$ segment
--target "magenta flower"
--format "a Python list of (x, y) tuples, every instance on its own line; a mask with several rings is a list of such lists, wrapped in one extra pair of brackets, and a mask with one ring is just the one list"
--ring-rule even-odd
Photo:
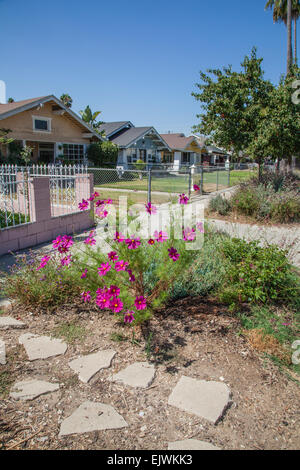
[(140, 237), (136, 237), (138, 238), (126, 239), (125, 241), (126, 245), (127, 243), (128, 249), (136, 249), (140, 244), (141, 246)]
[(128, 266), (129, 263), (123, 260), (121, 260), (115, 263), (115, 267), (116, 271), (125, 271), (127, 266)]
[(115, 313), (117, 313), (121, 311), (123, 307), (123, 305), (122, 301), (118, 298), (114, 297), (110, 302), (109, 304), (109, 308)]
[(186, 205), (188, 203), (189, 199), (184, 193), (183, 193), (179, 195), (179, 204), (184, 204)]
[(48, 255), (45, 256), (41, 259), (40, 264), (36, 269), (37, 270), (39, 270), (45, 267), (50, 259), (50, 256), (46, 256)]
[(118, 260), (118, 256), (116, 252), (112, 251), (113, 252), (108, 253), (108, 258), (112, 261), (114, 262)]
[(96, 298), (96, 305), (101, 309), (109, 308), (110, 302), (110, 295), (107, 293), (100, 293), (102, 294), (98, 294)]
[(78, 204), (78, 208), (82, 211), (87, 209), (89, 206), (89, 204), (87, 200), (83, 199), (82, 198), (82, 202)]
[(125, 323), (129, 323), (129, 324), (133, 322), (135, 320), (134, 313), (135, 313), (134, 311), (130, 311), (128, 310), (125, 315), (124, 317), (124, 321)]
[(61, 259), (61, 265), (64, 266), (68, 266), (71, 262), (71, 255), (69, 255)]
[(95, 198), (100, 196), (98, 192), (94, 192), (90, 197), (89, 199), (88, 197), (88, 201), (93, 201)]
[(110, 295), (115, 297), (119, 296), (120, 292), (120, 288), (118, 286), (112, 285), (111, 285), (108, 292), (109, 292)]
[(88, 270), (86, 268), (81, 275), (81, 279), (86, 278)]
[(91, 298), (90, 291), (85, 291), (87, 292), (82, 292), (81, 295), (83, 301), (86, 302), (90, 302)]
[(96, 215), (101, 219), (103, 219), (107, 217), (108, 213), (108, 211), (101, 207), (96, 207), (95, 212)]
[(200, 187), (196, 184), (194, 184), (193, 187), (194, 191), (200, 191)]
[(162, 243), (168, 239), (168, 234), (166, 232), (160, 231), (161, 232), (155, 231), (154, 234), (154, 239), (158, 242)]
[(146, 299), (142, 296), (137, 296), (135, 300), (135, 305), (138, 311), (139, 310), (143, 310), (147, 308), (147, 306)]
[(124, 241), (125, 239), (125, 238), (122, 234), (117, 231), (116, 232), (115, 236), (114, 241), (117, 241), (119, 243)]
[(60, 235), (54, 240), (53, 239), (52, 245), (53, 243), (53, 248), (58, 248), (62, 242), (62, 238)]
[(89, 236), (84, 242), (86, 244), (91, 246), (96, 244), (96, 239)]
[(196, 228), (201, 232), (199, 233), (204, 233), (204, 227), (203, 222), (199, 222), (196, 224)]
[(183, 231), (183, 239), (186, 241), (192, 241), (194, 240), (196, 236), (195, 229), (187, 228), (184, 230)]
[(109, 205), (110, 204), (114, 203), (113, 202), (113, 200), (111, 199), (107, 199), (103, 201), (105, 202), (104, 203)]
[(153, 212), (153, 214), (157, 213), (157, 209), (156, 206), (152, 205), (150, 201), (149, 203), (145, 204), (146, 211), (151, 215)]
[[(69, 251), (70, 248), (74, 243), (71, 236), (64, 235), (61, 239), (61, 240), (58, 246), (58, 250), (61, 254)], [(57, 239), (56, 240), (57, 242)]]
[(174, 262), (178, 260), (179, 256), (180, 256), (176, 249), (173, 247), (172, 246), (169, 250), (168, 248), (169, 256)]
[(105, 202), (102, 200), (97, 200), (96, 203), (96, 207), (101, 207), (99, 206), (104, 205)]
[(98, 272), (99, 276), (104, 276), (110, 271), (111, 267), (112, 266), (108, 263), (102, 263), (100, 268), (98, 268)]
[(130, 282), (134, 282), (135, 281), (135, 277), (133, 273), (132, 274), (132, 270), (128, 269), (125, 270), (128, 272), (129, 276), (129, 280)]

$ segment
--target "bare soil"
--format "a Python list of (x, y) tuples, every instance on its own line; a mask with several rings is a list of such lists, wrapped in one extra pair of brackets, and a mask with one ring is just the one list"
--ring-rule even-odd
[[(136, 331), (135, 339), (132, 343), (132, 329), (121, 324), (110, 314), (86, 305), (66, 305), (51, 315), (25, 311), (23, 307), (14, 307), (12, 314), (26, 323), (29, 330), (13, 330), (1, 331), (1, 337), (6, 343), (8, 359), (7, 365), (2, 367), (2, 393), (4, 372), (6, 372), (6, 396), (0, 403), (0, 448), (5, 449), (152, 449), (166, 450), (168, 442), (192, 437), (210, 442), (223, 449), (296, 449), (300, 447), (299, 384), (265, 357), (260, 356), (240, 333), (240, 325), (238, 319), (229, 314), (225, 306), (212, 299), (208, 300), (195, 297), (177, 301), (160, 312), (140, 331)], [(169, 395), (182, 375), (205, 380), (222, 380), (231, 388), (232, 403), (222, 420), (216, 425), (167, 405)], [(58, 438), (60, 423), (67, 417), (85, 400), (97, 401), (112, 405), (128, 423), (128, 428), (87, 433)], [(66, 322), (86, 329), (87, 334), (69, 344), (67, 352), (63, 355), (44, 360), (28, 361), (24, 348), (18, 344), (18, 337), (25, 331), (42, 334), (52, 334), (59, 325)], [(78, 356), (111, 347), (117, 351), (111, 367), (96, 374), (88, 384), (81, 383), (67, 363)], [(147, 360), (155, 364), (157, 371), (153, 384), (147, 389), (136, 389), (109, 382), (107, 377), (136, 361)], [(30, 378), (38, 378), (61, 383), (59, 391), (42, 396), (30, 401), (16, 401), (7, 396), (12, 382)]]

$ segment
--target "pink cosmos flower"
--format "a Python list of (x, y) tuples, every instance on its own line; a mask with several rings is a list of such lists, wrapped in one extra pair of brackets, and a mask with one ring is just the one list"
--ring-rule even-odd
[(168, 239), (168, 234), (166, 232), (160, 231), (161, 232), (155, 231), (154, 234), (154, 239), (158, 242), (162, 243)]
[(50, 256), (46, 256), (48, 255), (45, 256), (41, 259), (40, 264), (36, 269), (37, 270), (39, 270), (45, 267), (50, 259)]
[(146, 211), (151, 215), (153, 212), (153, 214), (157, 213), (157, 209), (156, 206), (152, 205), (149, 201), (149, 203), (145, 204)]
[(111, 265), (108, 263), (102, 263), (100, 268), (98, 268), (98, 272), (99, 276), (105, 276), (111, 269)]
[(68, 266), (71, 262), (71, 255), (69, 255), (61, 259), (61, 265), (64, 266)]
[(87, 292), (82, 292), (81, 295), (83, 301), (86, 302), (90, 302), (91, 298), (90, 291), (85, 291)]
[(169, 256), (174, 262), (178, 260), (179, 256), (180, 256), (176, 249), (173, 247), (172, 246), (169, 250), (168, 248)]
[(109, 308), (110, 302), (110, 295), (106, 293), (101, 293), (103, 294), (98, 294), (96, 298), (96, 305), (101, 309)]
[(108, 292), (109, 292), (110, 295), (115, 297), (119, 296), (120, 292), (120, 288), (118, 286), (112, 285), (111, 285)]
[(87, 271), (89, 270), (85, 269), (81, 275), (81, 279), (86, 278), (87, 274)]
[(183, 193), (179, 195), (179, 204), (184, 204), (186, 205), (188, 203), (189, 199), (184, 193)]
[(62, 242), (62, 238), (60, 235), (54, 240), (53, 239), (52, 245), (53, 243), (53, 248), (58, 248)]
[(123, 305), (122, 301), (118, 298), (114, 297), (110, 302), (109, 304), (109, 308), (115, 313), (117, 313), (121, 311), (123, 307)]
[(96, 215), (101, 219), (103, 219), (107, 217), (108, 213), (108, 211), (101, 207), (96, 207), (95, 212)]
[(117, 241), (119, 243), (123, 242), (125, 239), (125, 238), (122, 234), (117, 231), (116, 232), (115, 236), (114, 241)]
[(195, 239), (196, 235), (194, 227), (193, 229), (192, 229), (188, 227), (184, 230), (183, 231), (183, 239), (186, 241), (193, 241)]
[(130, 282), (134, 282), (135, 281), (135, 277), (133, 273), (132, 274), (132, 270), (128, 269), (125, 270), (128, 272), (129, 276), (129, 280)]
[(201, 232), (199, 233), (204, 233), (204, 227), (203, 222), (199, 222), (196, 224), (196, 228)]
[(96, 244), (96, 239), (89, 236), (84, 242), (86, 244), (91, 246)]
[(115, 263), (115, 267), (116, 271), (125, 271), (127, 266), (128, 266), (129, 263), (123, 260), (121, 260)]
[(96, 203), (96, 207), (101, 207), (99, 206), (104, 205), (104, 201), (102, 200), (97, 200)]
[(138, 311), (139, 310), (143, 310), (147, 308), (146, 300), (145, 297), (141, 296), (137, 296), (135, 300), (135, 305)]
[(155, 244), (155, 240), (151, 238), (150, 238), (147, 243), (150, 245), (154, 245)]
[(196, 184), (194, 184), (193, 187), (194, 191), (200, 191), (200, 187)]
[(82, 202), (78, 204), (78, 208), (82, 211), (87, 209), (89, 206), (89, 204), (87, 200), (83, 199), (82, 198)]
[(95, 198), (100, 196), (98, 192), (94, 192), (90, 197), (89, 199), (88, 197), (88, 201), (93, 201)]
[(63, 237), (59, 236), (56, 240), (53, 241), (53, 246), (57, 248), (60, 253), (64, 253), (69, 251), (70, 248), (74, 243), (71, 236), (64, 235)]
[(113, 202), (113, 200), (111, 199), (107, 199), (103, 201), (105, 202), (104, 203), (109, 205), (110, 204), (114, 203)]
[(138, 238), (126, 239), (125, 241), (126, 245), (127, 243), (128, 249), (136, 249), (140, 244), (141, 246), (140, 237), (136, 237)]
[(108, 258), (112, 261), (114, 262), (118, 260), (118, 256), (116, 252), (112, 251), (113, 252), (108, 253)]
[(128, 310), (125, 315), (124, 317), (124, 321), (125, 323), (129, 323), (129, 324), (133, 322), (135, 320), (134, 313), (135, 313), (134, 311), (130, 311)]

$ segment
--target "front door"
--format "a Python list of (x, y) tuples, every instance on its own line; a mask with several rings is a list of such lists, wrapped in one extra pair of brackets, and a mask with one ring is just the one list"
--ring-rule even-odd
[(147, 163), (147, 151), (144, 149), (140, 149), (140, 159), (144, 161), (143, 162)]
[(54, 163), (54, 144), (52, 143), (39, 143), (39, 163), (47, 164)]

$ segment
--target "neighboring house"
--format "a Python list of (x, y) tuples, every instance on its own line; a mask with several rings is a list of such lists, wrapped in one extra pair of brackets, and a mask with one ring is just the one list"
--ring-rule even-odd
[(199, 143), (197, 138), (193, 136), (186, 137), (183, 133), (170, 133), (166, 134), (161, 134), (161, 136), (168, 145), (171, 150), (163, 150), (161, 154), (161, 163), (168, 165), (169, 169), (177, 170), (184, 166), (190, 166), (194, 164), (201, 163), (201, 155), (203, 151)]
[(100, 126), (99, 130), (104, 132), (106, 138), (118, 146), (119, 150), (117, 166), (124, 169), (132, 168), (134, 164), (137, 160), (141, 160), (146, 163), (146, 168), (149, 168), (156, 164), (160, 163), (160, 155), (161, 151), (170, 151), (169, 146), (153, 127), (136, 127), (129, 121), (108, 122)]
[[(85, 156), (87, 147), (90, 143), (105, 140), (76, 114), (68, 108), (66, 108), (62, 102), (53, 95), (43, 97), (30, 99), (12, 103), (0, 104), (0, 129), (11, 129), (8, 137), (14, 139), (14, 144), (20, 144), (21, 147), (29, 146), (33, 149), (32, 154), (32, 161), (42, 163), (55, 163), (62, 160), (72, 163), (81, 163), (85, 161)], [(9, 155), (10, 150), (10, 145), (2, 145), (1, 152), (4, 157)]]
[(215, 146), (205, 146), (205, 153), (203, 153), (202, 158), (202, 162), (204, 166), (225, 166), (225, 161), (229, 158), (229, 154), (224, 151), (221, 149)]

